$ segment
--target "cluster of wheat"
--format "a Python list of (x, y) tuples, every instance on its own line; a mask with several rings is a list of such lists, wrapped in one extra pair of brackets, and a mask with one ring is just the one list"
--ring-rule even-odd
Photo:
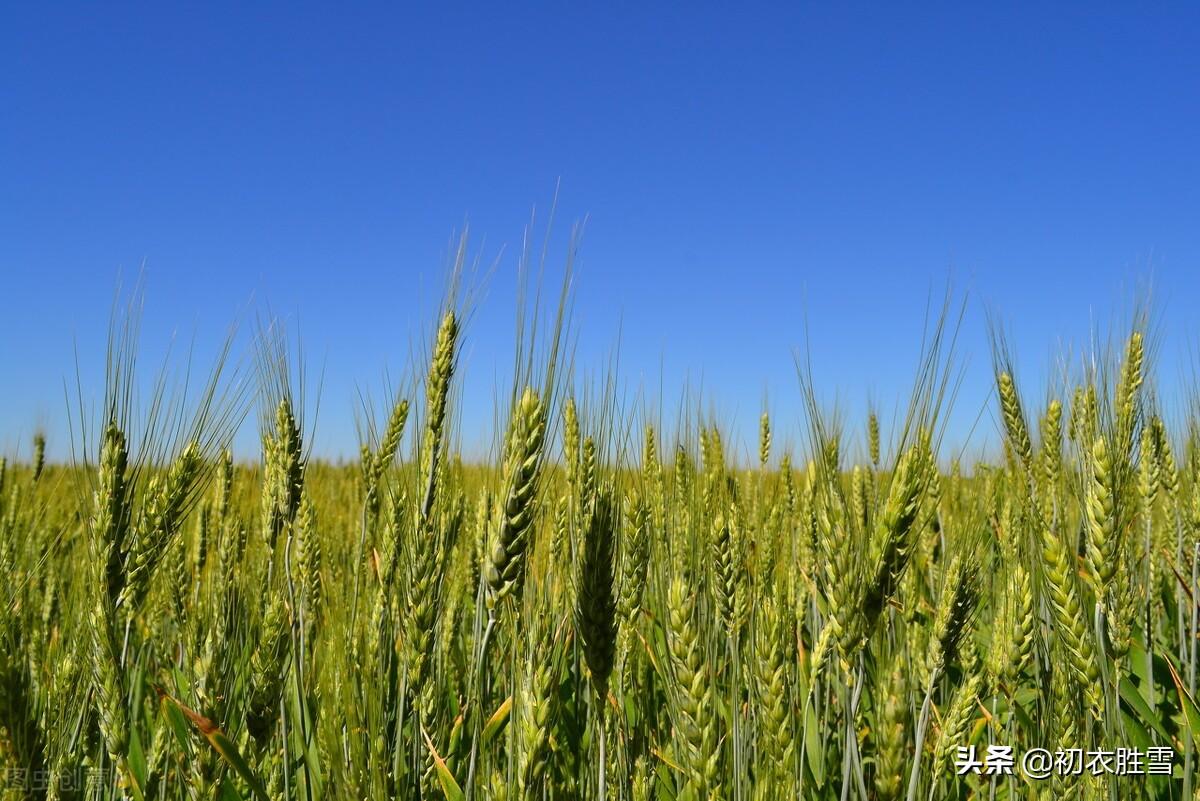
[[(1197, 619), (1200, 566), (1200, 442), (1193, 428), (1171, 435), (1148, 388), (1146, 340), (1137, 326), (1121, 350), (1031, 417), (1002, 347), (996, 347), (996, 418), (1002, 422), (1005, 459), (964, 472), (938, 454), (944, 407), (952, 391), (945, 342), (934, 336), (906, 410), (886, 438), (874, 413), (853, 433), (821, 410), (806, 375), (801, 381), (810, 433), (803, 453), (775, 453), (770, 417), (763, 414), (755, 465), (730, 458), (717, 421), (696, 414), (665, 431), (610, 401), (574, 393), (556, 343), (527, 353), (504, 407), (505, 430), (495, 465), (464, 463), (452, 447), (462, 333), (459, 309), (444, 310), (415, 391), (398, 395), (377, 426), (368, 421), (355, 465), (310, 461), (300, 392), (278, 342), (261, 345), (261, 460), (235, 464), (226, 449), (244, 398), (210, 386), (197, 404), (140, 418), (131, 410), (131, 361), (118, 346), (95, 435), (74, 465), (45, 464), (42, 438), (33, 463), (0, 465), (0, 751), (2, 799), (635, 799), (901, 799), (973, 798), (1190, 799), (1195, 788)], [(960, 770), (962, 748), (1035, 749), (1170, 749), (1171, 775), (1117, 775), (1115, 770), (1058, 771), (1044, 779), (1002, 770)]]

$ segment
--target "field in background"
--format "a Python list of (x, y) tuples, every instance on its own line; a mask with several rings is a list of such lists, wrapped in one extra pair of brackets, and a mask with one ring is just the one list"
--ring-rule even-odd
[[(308, 463), (301, 397), (284, 343), (264, 335), (258, 364), (262, 459), (236, 466), (225, 453), (234, 424), (252, 400), (215, 379), (194, 404), (133, 411), (130, 345), (115, 341), (105, 402), (77, 446), (79, 465), (10, 464), (0, 472), (0, 752), (3, 799), (680, 799), (1191, 799), (1195, 790), (1197, 591), (1200, 574), (1200, 417), (1168, 431), (1149, 392), (1143, 331), (1135, 324), (1113, 356), (1080, 373), (1072, 392), (1036, 404), (1014, 384), (1002, 342), (996, 350), (996, 416), (1004, 422), (1006, 460), (968, 471), (938, 469), (939, 426), (951, 388), (945, 331), (935, 331), (902, 424), (884, 436), (875, 417), (845, 425), (822, 411), (802, 374), (810, 436), (802, 452), (775, 453), (768, 417), (762, 417), (758, 464), (733, 464), (724, 454), (720, 422), (696, 413), (670, 435), (600, 397), (576, 396), (560, 355), (561, 330), (527, 342), (507, 401), (505, 450), (496, 465), (465, 465), (450, 448), (460, 338), (458, 309), (444, 310), (418, 389), (398, 395), (388, 417), (367, 425), (358, 465)], [(1027, 756), (1038, 748), (1065, 759), (1041, 779)], [(862, 461), (851, 464), (849, 441), (866, 442)]]

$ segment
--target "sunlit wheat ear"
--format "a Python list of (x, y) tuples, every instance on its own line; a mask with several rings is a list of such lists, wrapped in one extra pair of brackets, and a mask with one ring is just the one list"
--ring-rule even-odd
[(428, 517), (432, 510), (441, 461), (447, 408), (451, 379), (455, 366), (459, 328), (456, 316), (452, 310), (446, 312), (440, 324), (426, 381), (425, 429), (420, 452), (420, 474), (424, 493), (421, 509), (421, 517)]
[(649, 534), (650, 516), (649, 506), (644, 498), (639, 496), (632, 499), (629, 524), (621, 540), (620, 581), (618, 607), (623, 623), (634, 624), (641, 610), (646, 587), (650, 548)]
[(512, 410), (502, 482), (502, 507), (496, 532), (489, 550), (485, 574), (489, 590), (488, 604), (493, 606), (520, 587), (536, 508), (546, 423), (544, 405), (532, 389), (527, 387)]
[(1144, 380), (1143, 374), (1145, 354), (1142, 332), (1134, 330), (1127, 344), (1115, 401), (1115, 427), (1117, 458), (1126, 459), (1132, 454), (1136, 443), (1141, 410), (1139, 393)]
[(394, 462), (407, 422), (409, 411), (408, 399), (398, 398), (393, 406), (377, 450), (373, 454), (367, 442), (362, 444), (360, 461), (365, 489), (368, 515), (373, 518), (378, 514), (380, 506), (380, 485), (387, 470)]
[(760, 420), (759, 435), (759, 459), (760, 467), (765, 469), (770, 460), (771, 448), (772, 441), (771, 436), (771, 428), (770, 417), (768, 413), (764, 412), (761, 416)]
[(427, 678), (434, 639), (434, 629), (440, 608), (441, 593), (445, 568), (445, 532), (439, 531), (437, 523), (432, 520), (422, 525), (408, 554), (408, 574), (404, 589), (406, 602), (404, 649), (408, 665), (409, 680), (414, 687), (421, 687)]
[(598, 478), (597, 471), (597, 446), (593, 437), (589, 436), (583, 440), (581, 451), (576, 501), (576, 505), (586, 514), (588, 503), (594, 494)]
[(908, 742), (912, 716), (908, 697), (907, 674), (897, 659), (885, 675), (887, 681), (881, 681), (877, 693), (874, 728), (871, 734), (876, 746), (877, 763), (874, 775), (874, 788), (880, 801), (893, 801), (901, 797), (902, 777), (908, 766)]
[(425, 727), (429, 722), (429, 712), (422, 703), (434, 642), (434, 630), (441, 605), (440, 601), (450, 532), (444, 529), (438, 516), (445, 480), (443, 461), (447, 407), (456, 359), (458, 324), (454, 311), (446, 311), (440, 324), (426, 379), (425, 428), (419, 455), (422, 499), (414, 520), (396, 518), (397, 541), (394, 554), (405, 548), (407, 575), (402, 588), (404, 609), (404, 634), (403, 647), (409, 681), (418, 694), (418, 724)]
[(702, 501), (702, 508), (707, 518), (711, 520), (717, 516), (719, 507), (723, 504), (723, 496), (725, 473), (725, 464), (724, 447), (719, 429), (714, 426), (706, 430), (701, 439), (701, 447), (703, 482), (701, 487)]
[(395, 458), (408, 418), (409, 404), (407, 399), (399, 398), (393, 406), (384, 435), (380, 443), (373, 465), (374, 481), (377, 485), (383, 473)]
[(976, 671), (971, 673), (968, 679), (956, 690), (942, 721), (942, 728), (935, 754), (932, 775), (941, 776), (945, 774), (958, 748), (969, 744), (972, 722), (978, 713), (978, 697), (984, 693), (983, 674)]
[(1093, 382), (1086, 385), (1077, 387), (1074, 392), (1070, 414), (1069, 432), (1072, 440), (1081, 451), (1085, 452), (1090, 448), (1096, 437), (1099, 426), (1099, 412), (1096, 388)]
[(862, 530), (867, 530), (869, 526), (870, 500), (870, 491), (868, 483), (868, 470), (856, 464), (852, 469), (850, 479), (851, 488), (850, 499), (853, 525)]
[(788, 632), (777, 604), (773, 600), (765, 599), (758, 611), (754, 655), (754, 669), (757, 682), (759, 711), (761, 716), (759, 745), (764, 763), (764, 775), (782, 789), (787, 786), (790, 775), (790, 764), (794, 754), (794, 735), (792, 727), (787, 644)]
[[(424, 528), (416, 544), (418, 550), (410, 555), (407, 610), (403, 645), (408, 668), (407, 677), (414, 692), (415, 722), (433, 742), (442, 739), (437, 732), (442, 699), (435, 672), (436, 631), (445, 614), (444, 596), (449, 552), (456, 540), (464, 518), (465, 508), (460, 496), (457, 500), (448, 502)], [(438, 784), (433, 754), (431, 750), (425, 754), (421, 785), (424, 796), (432, 796)]]
[(1007, 660), (997, 675), (1015, 687), (1020, 680), (1021, 676), (1032, 660), (1037, 625), (1035, 603), (1031, 580), (1028, 573), (1022, 565), (1017, 564), (1013, 567), (1008, 586), (1008, 607), (1010, 615), (1006, 621), (1008, 625), (1007, 633), (1009, 646), (1005, 650)]
[(796, 566), (804, 582), (812, 582), (820, 573), (820, 568), (816, 561), (818, 545), (819, 522), (814, 492), (807, 477), (807, 472), (801, 473), (799, 483), (795, 482), (791, 473), (790, 461), (784, 474), (784, 487), (789, 518), (796, 530), (793, 535), (795, 554), (798, 562)]
[(734, 636), (736, 623), (735, 618), (735, 596), (737, 581), (737, 568), (735, 560), (734, 544), (728, 517), (724, 514), (720, 514), (714, 519), (709, 540), (710, 558), (710, 577), (711, 593), (718, 619), (725, 635), (729, 637)]
[(1115, 509), (1114, 471), (1106, 441), (1103, 437), (1098, 437), (1092, 445), (1090, 465), (1090, 479), (1087, 485), (1086, 504), (1086, 514), (1088, 538), (1087, 547), (1088, 577), (1099, 598), (1103, 596), (1116, 571), (1115, 560), (1118, 548)]
[(229, 518), (234, 472), (232, 451), (225, 449), (222, 453), (218, 467), (216, 486), (216, 507), (217, 519), (216, 524), (219, 531), (224, 527)]
[(273, 430), (263, 436), (263, 468), (264, 474), (261, 504), (261, 524), (262, 534), (268, 553), (273, 552), (282, 532), (293, 520), (298, 507), (305, 466), (303, 458), (300, 430), (290, 400), (285, 396), (278, 403), (274, 418)]
[[(1080, 738), (1085, 736), (1081, 722), (1082, 714), (1077, 702), (1078, 696), (1069, 668), (1058, 669), (1063, 654), (1052, 648), (1050, 652), (1051, 666), (1048, 680), (1040, 690), (1046, 699), (1049, 717), (1044, 728), (1045, 734), (1057, 747), (1065, 749), (1079, 747)], [(1053, 776), (1044, 790), (1045, 797), (1075, 799), (1080, 797), (1076, 788), (1077, 776)]]
[(522, 798), (540, 798), (546, 787), (551, 761), (551, 743), (557, 710), (559, 670), (553, 626), (547, 620), (538, 629), (538, 634), (528, 647), (519, 690), (520, 738), (518, 784)]
[(553, 527), (550, 552), (551, 560), (551, 568), (556, 571), (563, 570), (569, 574), (570, 566), (569, 561), (573, 547), (570, 542), (571, 536), (571, 509), (572, 501), (571, 496), (564, 494), (559, 497), (554, 509), (554, 523)]
[(1154, 452), (1157, 463), (1157, 472), (1162, 488), (1172, 501), (1178, 496), (1180, 477), (1170, 439), (1165, 426), (1161, 418), (1155, 416), (1151, 422), (1154, 444)]
[[(1151, 432), (1153, 468), (1163, 501), (1163, 509), (1170, 510), (1176, 506), (1180, 492), (1180, 479), (1170, 441), (1161, 417), (1153, 416), (1149, 426)], [(1153, 513), (1149, 517), (1151, 528), (1151, 538), (1150, 571), (1147, 588), (1156, 610), (1161, 610), (1163, 602), (1158, 589), (1168, 569), (1166, 562), (1174, 541), (1173, 525), (1153, 525)]]
[(1062, 477), (1062, 403), (1055, 398), (1049, 404), (1040, 424), (1041, 444), (1040, 457), (1042, 514), (1049, 519), (1055, 514), (1056, 492)]
[(690, 454), (682, 443), (678, 443), (675, 448), (675, 457), (673, 467), (673, 490), (678, 499), (684, 499), (690, 494), (692, 477), (694, 470)]
[(969, 625), (977, 604), (979, 571), (977, 565), (968, 557), (954, 556), (946, 571), (937, 604), (931, 636), (931, 646), (926, 669), (926, 683), (933, 683), (957, 657), (969, 630)]
[(1053, 614), (1055, 635), (1062, 644), (1078, 686), (1094, 714), (1099, 716), (1103, 710), (1102, 690), (1099, 684), (1099, 669), (1091, 632), (1087, 625), (1079, 598), (1072, 555), (1067, 549), (1059, 534), (1045, 524), (1042, 529), (1043, 575), (1044, 590)]
[(90, 612), (92, 678), (100, 729), (108, 755), (116, 764), (122, 764), (126, 757), (129, 735), (120, 668), (120, 650), (116, 601), (123, 589), (122, 547), (127, 537), (129, 524), (128, 453), (125, 436), (115, 423), (110, 423), (103, 434), (98, 475), (89, 530), (89, 551), (98, 587)]
[(140, 606), (149, 590), (152, 575), (178, 533), (184, 509), (201, 469), (201, 459), (198, 446), (191, 442), (168, 471), (165, 477), (153, 476), (148, 485), (146, 509), (136, 527), (126, 560), (127, 579), (116, 604), (127, 616)]
[(297, 515), (296, 528), (298, 536), (298, 561), (302, 595), (302, 604), (310, 627), (314, 627), (321, 612), (322, 595), (324, 586), (321, 542), (317, 526), (314, 506), (307, 492), (303, 496)]
[(195, 533), (193, 549), (188, 543), (184, 543), (187, 552), (185, 555), (193, 560), (194, 574), (197, 580), (201, 579), (210, 556), (213, 535), (212, 528), (212, 516), (211, 505), (208, 501), (204, 501), (199, 504), (198, 513), (194, 528)]
[(866, 585), (862, 588), (857, 611), (847, 629), (851, 634), (842, 645), (847, 648), (855, 647), (872, 632), (886, 602), (895, 592), (911, 556), (916, 532), (914, 528), (919, 516), (927, 479), (927, 457), (919, 445), (915, 445), (901, 457), (893, 476), (887, 498), (881, 511), (873, 535)]
[(657, 440), (657, 433), (653, 425), (647, 424), (644, 429), (642, 455), (643, 465), (643, 471), (647, 478), (655, 481), (659, 480), (662, 467), (660, 461)]
[(676, 760), (683, 770), (683, 792), (687, 798), (699, 798), (720, 792), (718, 757), (718, 733), (716, 718), (709, 713), (714, 699), (712, 685), (696, 619), (696, 594), (683, 577), (677, 574), (672, 580), (668, 594), (668, 631), (670, 655), (675, 678), (674, 707)]
[(1161, 462), (1156, 451), (1157, 447), (1153, 421), (1142, 428), (1137, 466), (1137, 491), (1143, 516), (1151, 516), (1162, 486), (1161, 469)]
[(289, 662), (290, 624), (286, 607), (281, 594), (276, 593), (267, 604), (264, 617), (260, 625), (260, 639), (250, 662), (251, 684), (247, 714), (247, 729), (259, 749), (264, 748), (274, 732), (279, 719), (279, 702), (284, 685)]
[(1029, 430), (1016, 387), (1012, 377), (1008, 372), (1002, 372), (997, 375), (997, 386), (1003, 421), (1008, 438), (1022, 465), (1027, 469), (1032, 463), (1033, 453)]
[[(246, 707), (246, 727), (259, 770), (270, 792), (281, 786), (285, 772), (281, 750), (271, 744), (282, 716), (281, 702), (293, 662), (292, 602), (278, 577), (287, 576), (288, 587), (292, 585), (292, 565), (288, 558), (296, 534), (295, 525), (304, 492), (306, 465), (300, 428), (289, 393), (285, 391), (279, 399), (269, 429), (263, 435), (263, 476), (260, 499), (262, 544), (267, 563), (260, 617), (255, 621), (257, 644), (250, 658)], [(281, 552), (284, 558), (279, 562), (276, 544), (282, 539), (287, 543)]]
[(822, 594), (829, 609), (828, 618), (814, 645), (810, 660), (809, 686), (813, 687), (835, 648), (841, 652), (842, 658), (848, 660), (865, 635), (867, 624), (863, 612), (863, 600), (867, 591), (864, 574), (873, 567), (863, 566), (859, 549), (862, 538), (852, 536), (853, 529), (848, 526), (846, 513), (836, 496), (817, 488), (817, 471), (810, 470), (811, 491), (809, 495), (810, 525), (804, 538), (811, 541), (809, 560), (823, 565)]
[(1133, 629), (1143, 622), (1138, 619), (1145, 609), (1145, 599), (1143, 585), (1134, 571), (1132, 548), (1126, 544), (1119, 554), (1113, 583), (1108, 592), (1108, 612), (1105, 622), (1107, 637), (1107, 653), (1112, 659), (1113, 674), (1118, 677), (1126, 668), (1125, 660), (1129, 653), (1133, 640)]
[(566, 398), (563, 409), (563, 425), (562, 444), (567, 483), (572, 492), (577, 492), (580, 478), (580, 457), (581, 439), (579, 418), (574, 398)]

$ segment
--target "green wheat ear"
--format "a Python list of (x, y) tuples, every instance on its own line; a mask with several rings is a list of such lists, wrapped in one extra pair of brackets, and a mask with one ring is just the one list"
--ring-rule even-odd
[(522, 798), (538, 798), (545, 791), (550, 772), (552, 743), (558, 706), (559, 665), (557, 655), (558, 645), (554, 636), (554, 628), (545, 621), (537, 629), (537, 634), (529, 645), (519, 691), (519, 713), (520, 719), (518, 784)]
[(1094, 442), (1091, 453), (1091, 478), (1087, 486), (1086, 513), (1088, 535), (1087, 558), (1089, 578), (1099, 598), (1105, 593), (1115, 573), (1117, 548), (1117, 522), (1115, 518), (1115, 474), (1105, 439), (1099, 436)]
[(629, 524), (621, 540), (620, 578), (618, 607), (623, 623), (633, 626), (640, 613), (645, 593), (650, 552), (650, 509), (644, 498), (635, 496), (630, 505), (631, 509)]
[(151, 577), (178, 534), (183, 514), (201, 467), (199, 448), (195, 443), (190, 443), (169, 470), (164, 480), (154, 477), (149, 481), (147, 508), (138, 526), (126, 560), (126, 581), (116, 605), (128, 615), (138, 608), (149, 591)]
[(1058, 534), (1049, 525), (1043, 525), (1042, 532), (1044, 588), (1053, 614), (1054, 630), (1069, 658), (1069, 663), (1079, 688), (1084, 695), (1093, 714), (1099, 717), (1103, 709), (1102, 690), (1099, 683), (1099, 668), (1092, 636), (1086, 623), (1075, 580), (1072, 556)]
[(872, 465), (877, 468), (880, 464), (881, 452), (880, 430), (878, 416), (872, 411), (868, 416), (868, 445), (869, 455)]
[(760, 747), (765, 765), (764, 775), (781, 790), (790, 785), (790, 764), (794, 754), (794, 736), (792, 728), (787, 639), (788, 634), (779, 606), (771, 599), (765, 599), (758, 612), (754, 654), (755, 658), (754, 667), (758, 688), (758, 702), (761, 715)]
[(870, 562), (867, 582), (860, 592), (858, 607), (847, 629), (854, 634), (843, 645), (853, 647), (871, 634), (887, 601), (894, 595), (913, 551), (916, 524), (920, 513), (929, 468), (926, 455), (919, 444), (914, 446), (902, 456), (893, 476), (886, 501), (879, 515), (871, 543)]
[(878, 762), (874, 778), (874, 788), (880, 801), (894, 801), (901, 797), (903, 775), (908, 765), (908, 742), (912, 716), (908, 699), (908, 681), (906, 672), (897, 659), (880, 681), (876, 704), (874, 729), (872, 736), (876, 746)]
[(944, 775), (957, 747), (969, 744), (970, 738), (971, 723), (977, 712), (978, 699), (984, 690), (982, 673), (975, 671), (955, 693), (943, 721), (942, 731), (936, 750), (932, 775), (939, 776)]
[(588, 521), (576, 583), (578, 587), (575, 610), (576, 625), (582, 641), (584, 657), (599, 699), (605, 698), (609, 678), (613, 669), (618, 622), (614, 589), (614, 548), (618, 513), (609, 490), (597, 492), (588, 515)]
[(759, 457), (760, 467), (765, 469), (770, 460), (771, 444), (771, 427), (769, 414), (765, 411), (761, 416), (760, 421), (759, 444)]
[(222, 531), (229, 516), (234, 472), (232, 452), (228, 449), (224, 449), (219, 464), (216, 485), (216, 497), (217, 523), (218, 531)]
[(1028, 573), (1022, 565), (1015, 564), (1009, 586), (1009, 598), (1011, 605), (1009, 659), (1003, 670), (1004, 679), (1015, 686), (1019, 681), (1022, 674), (1032, 660), (1037, 622), (1035, 604), (1031, 581)]
[(297, 515), (296, 526), (298, 537), (298, 562), (301, 586), (301, 596), (303, 609), (306, 616), (310, 634), (315, 627), (317, 618), (320, 614), (324, 587), (321, 541), (317, 527), (315, 510), (308, 491), (303, 494)]
[(459, 329), (456, 316), (452, 310), (446, 312), (440, 324), (426, 381), (425, 431), (420, 453), (420, 475), (425, 487), (425, 493), (421, 508), (422, 517), (428, 517), (432, 510), (442, 455), (446, 413), (449, 398), (450, 384), (456, 360), (456, 349)]
[(1016, 387), (1012, 377), (1008, 372), (1000, 372), (997, 377), (997, 390), (999, 395), (1003, 421), (1009, 439), (1022, 465), (1027, 468), (1032, 464), (1033, 452), (1029, 431)]
[(45, 435), (39, 432), (34, 435), (33, 442), (33, 473), (32, 480), (36, 483), (41, 478), (45, 465), (46, 438)]
[(122, 546), (126, 538), (129, 518), (128, 475), (128, 452), (125, 436), (115, 423), (110, 423), (104, 432), (93, 509), (89, 531), (90, 554), (98, 586), (90, 613), (92, 679), (98, 713), (99, 728), (109, 757), (117, 764), (125, 764), (129, 736), (120, 663), (116, 601), (123, 589)]
[(1043, 503), (1043, 515), (1050, 519), (1056, 513), (1055, 506), (1057, 489), (1062, 477), (1062, 403), (1055, 398), (1049, 404), (1040, 424), (1041, 442), (1041, 483), (1040, 491)]
[(269, 552), (273, 552), (283, 530), (290, 525), (298, 508), (305, 464), (303, 460), (300, 430), (289, 399), (285, 394), (276, 407), (273, 430), (263, 437), (264, 483), (261, 502), (261, 526), (263, 539)]
[(563, 425), (562, 446), (568, 487), (574, 492), (578, 492), (580, 476), (580, 453), (581, 443), (580, 424), (574, 398), (567, 398), (563, 408)]
[(676, 730), (675, 744), (676, 762), (682, 769), (682, 787), (677, 797), (692, 799), (711, 797), (721, 789), (718, 759), (718, 730), (715, 716), (709, 714), (713, 703), (713, 689), (696, 619), (696, 595), (682, 575), (676, 575), (671, 582), (668, 594), (668, 642), (675, 681), (675, 690), (672, 695)]
[(1144, 378), (1143, 372), (1145, 352), (1142, 332), (1134, 331), (1131, 335), (1126, 347), (1125, 355), (1115, 401), (1116, 424), (1116, 444), (1121, 457), (1126, 457), (1134, 452), (1140, 413), (1139, 394)]
[(931, 638), (932, 649), (928, 658), (927, 681), (931, 684), (958, 655), (968, 632), (968, 627), (977, 605), (979, 572), (977, 566), (971, 559), (955, 555), (947, 568), (936, 609)]
[(493, 606), (520, 586), (523, 576), (528, 540), (536, 510), (537, 493), (542, 464), (542, 455), (546, 425), (544, 405), (532, 389), (526, 388), (512, 411), (503, 476), (503, 497), (499, 526), (489, 551), (485, 575), (490, 593), (488, 603)]
[(734, 637), (736, 629), (735, 598), (738, 579), (738, 568), (735, 557), (735, 545), (728, 517), (722, 514), (714, 518), (710, 540), (711, 570), (710, 576), (711, 592), (718, 619), (727, 637)]

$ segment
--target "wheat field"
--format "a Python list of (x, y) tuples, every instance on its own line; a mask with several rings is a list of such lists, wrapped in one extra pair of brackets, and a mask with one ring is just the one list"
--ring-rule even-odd
[[(72, 429), (71, 460), (47, 464), (42, 436), (29, 460), (0, 462), (0, 752), (3, 799), (355, 800), (390, 799), (730, 799), (1189, 799), (1196, 796), (1197, 589), (1200, 577), (1200, 415), (1167, 425), (1154, 392), (1144, 323), (1116, 333), (1119, 345), (1037, 400), (1018, 386), (1002, 338), (996, 338), (992, 409), (1000, 458), (966, 466), (947, 458), (941, 439), (954, 384), (951, 324), (938, 324), (894, 426), (824, 411), (810, 374), (798, 375), (806, 441), (784, 453), (763, 414), (754, 458), (733, 458), (720, 420), (688, 410), (668, 422), (573, 381), (563, 313), (518, 340), (516, 377), (498, 392), (504, 431), (494, 460), (463, 459), (455, 432), (464, 309), (447, 302), (406, 387), (362, 427), (361, 457), (348, 465), (312, 458), (301, 375), (284, 338), (261, 334), (251, 383), (230, 384), (224, 361), (191, 399), (161, 389), (149, 404), (135, 404), (135, 344), (115, 322), (103, 400)], [(254, 410), (262, 440), (259, 459), (232, 459), (232, 431)]]

